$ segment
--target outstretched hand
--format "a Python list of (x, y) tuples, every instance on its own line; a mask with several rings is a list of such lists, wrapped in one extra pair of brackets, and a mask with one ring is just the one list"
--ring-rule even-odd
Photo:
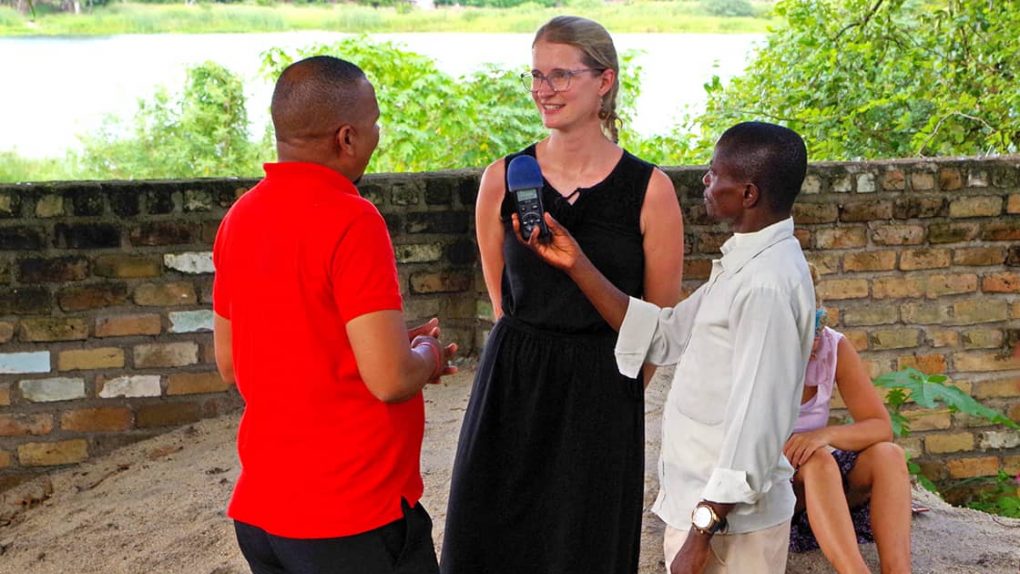
[(408, 342), (413, 341), (418, 336), (422, 335), (432, 337), (438, 339), (440, 335), (439, 318), (434, 317), (424, 324), (408, 329)]
[(458, 347), (456, 343), (452, 343), (444, 345), (437, 339), (431, 335), (422, 334), (414, 337), (411, 343), (412, 350), (422, 346), (430, 346), (433, 352), (438, 351), (438, 356), (437, 367), (433, 372), (428, 382), (430, 384), (436, 384), (440, 382), (441, 377), (454, 374), (458, 371), (458, 367), (450, 363), (456, 354)]
[(515, 212), (512, 216), (512, 224), (515, 236), (519, 242), (528, 247), (544, 261), (556, 268), (567, 271), (575, 267), (580, 259), (586, 257), (579, 245), (569, 232), (564, 228), (548, 213), (542, 214), (550, 233), (549, 237), (544, 240), (540, 239), (540, 229), (536, 225), (532, 230), (531, 236), (525, 241), (521, 236), (519, 218)]

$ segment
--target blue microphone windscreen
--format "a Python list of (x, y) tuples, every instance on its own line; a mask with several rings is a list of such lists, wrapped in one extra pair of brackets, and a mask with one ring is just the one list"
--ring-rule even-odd
[(543, 187), (543, 180), (539, 165), (535, 158), (528, 155), (520, 155), (510, 161), (507, 171), (507, 180), (509, 191), (515, 191), (523, 189), (539, 189)]

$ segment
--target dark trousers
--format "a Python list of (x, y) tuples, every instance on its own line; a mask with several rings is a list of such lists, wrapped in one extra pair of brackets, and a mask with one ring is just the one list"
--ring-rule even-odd
[(433, 521), (420, 503), (412, 509), (403, 501), (404, 517), (374, 530), (351, 536), (320, 539), (299, 539), (274, 536), (255, 526), (235, 521), (235, 531), (241, 551), (254, 574), (438, 574), (439, 570), (431, 533)]

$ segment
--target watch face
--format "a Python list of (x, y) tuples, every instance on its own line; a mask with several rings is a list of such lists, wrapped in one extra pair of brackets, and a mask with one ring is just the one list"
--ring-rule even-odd
[(703, 506), (696, 507), (696, 508), (692, 517), (693, 524), (697, 527), (703, 529), (709, 528), (712, 523), (712, 514), (710, 509)]

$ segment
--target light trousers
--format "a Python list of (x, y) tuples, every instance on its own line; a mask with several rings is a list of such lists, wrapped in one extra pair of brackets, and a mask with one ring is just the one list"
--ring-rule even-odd
[[(785, 574), (791, 523), (787, 520), (779, 525), (758, 531), (736, 534), (715, 534), (710, 541), (712, 553), (703, 574)], [(670, 565), (682, 547), (689, 531), (680, 531), (667, 525), (663, 542), (666, 570), (668, 574)]]

